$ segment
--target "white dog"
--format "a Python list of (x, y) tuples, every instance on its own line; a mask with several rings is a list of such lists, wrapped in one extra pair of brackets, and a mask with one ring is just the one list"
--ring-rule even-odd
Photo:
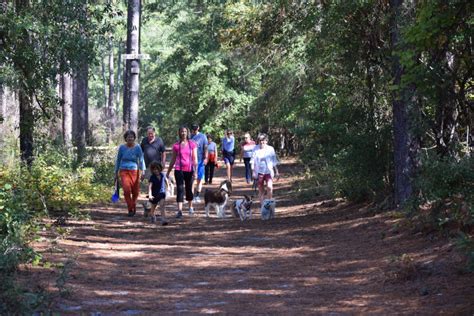
[(172, 178), (171, 174), (168, 178), (168, 185), (166, 189), (166, 195), (167, 197), (174, 196), (175, 185), (175, 181), (173, 176)]
[(275, 206), (276, 204), (274, 199), (265, 199), (262, 204), (261, 211), (261, 216), (262, 220), (266, 220), (274, 218), (275, 214)]
[(235, 217), (240, 218), (241, 221), (244, 221), (248, 219), (251, 219), (252, 215), (252, 211), (251, 207), (253, 202), (251, 197), (250, 197), (246, 195), (245, 194), (243, 199), (239, 199), (233, 202), (232, 206), (232, 210), (235, 216)]
[(223, 218), (225, 217), (225, 207), (229, 197), (232, 191), (232, 185), (230, 181), (226, 180), (222, 182), (217, 190), (206, 190), (204, 195), (205, 207), (206, 217), (209, 217), (209, 211), (211, 206), (215, 207), (216, 211), (218, 217)]

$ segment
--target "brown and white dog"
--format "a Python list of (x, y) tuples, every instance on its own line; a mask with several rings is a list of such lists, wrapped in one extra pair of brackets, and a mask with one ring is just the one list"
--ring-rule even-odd
[(251, 197), (247, 196), (249, 195), (244, 195), (244, 198), (242, 199), (235, 200), (232, 205), (232, 210), (235, 216), (235, 217), (240, 218), (241, 221), (244, 221), (248, 219), (251, 219), (252, 215), (252, 211), (251, 207), (253, 202)]
[(219, 185), (218, 190), (207, 189), (204, 195), (204, 199), (205, 207), (206, 217), (209, 217), (209, 211), (211, 206), (215, 207), (217, 216), (221, 218), (225, 218), (225, 207), (230, 195), (232, 191), (232, 185), (230, 181), (226, 180)]

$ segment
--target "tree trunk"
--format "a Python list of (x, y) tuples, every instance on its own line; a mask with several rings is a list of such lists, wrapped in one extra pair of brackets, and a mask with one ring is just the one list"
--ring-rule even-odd
[(70, 74), (62, 74), (60, 82), (61, 89), (62, 109), (62, 131), (63, 143), (65, 147), (69, 150), (72, 146), (72, 108), (73, 94), (72, 79)]
[(119, 108), (121, 96), (121, 92), (123, 85), (122, 78), (122, 57), (121, 55), (123, 51), (121, 42), (119, 45), (118, 52), (118, 56), (117, 75), (117, 79), (116, 96), (115, 101), (116, 99), (116, 104), (115, 113), (118, 118), (119, 111)]
[[(109, 90), (108, 109), (107, 113), (108, 115), (108, 119), (109, 127), (108, 125), (109, 135), (113, 136), (115, 133), (115, 92), (114, 69), (114, 63), (113, 44), (112, 39), (109, 39)], [(107, 143), (110, 143), (110, 137), (108, 137)]]
[[(404, 71), (403, 67), (400, 62), (399, 58), (394, 54), (392, 62), (392, 73), (394, 85), (399, 88), (393, 93), (392, 105), (393, 113), (394, 158), (395, 188), (394, 193), (395, 203), (397, 207), (402, 207), (414, 194), (413, 182), (417, 166), (420, 143), (418, 138), (415, 134), (415, 128), (418, 104), (417, 103), (416, 90), (414, 84), (401, 85), (401, 81)], [(391, 14), (391, 34), (390, 34), (392, 50), (394, 51), (401, 48), (400, 33), (400, 28), (403, 22), (404, 0), (390, 0)]]
[(108, 82), (106, 72), (105, 58), (102, 58), (101, 66), (101, 70), (103, 85), (103, 98), (104, 104), (103, 102), (102, 108), (107, 108), (108, 104), (108, 86), (107, 88)]
[(29, 165), (30, 165), (33, 160), (33, 141), (34, 119), (32, 100), (31, 96), (27, 93), (25, 88), (23, 86), (19, 91), (20, 118), (19, 124), (20, 132), (20, 145), (21, 159)]
[[(138, 127), (139, 92), (139, 84), (140, 62), (137, 58), (132, 60), (127, 60), (126, 66), (127, 68), (128, 90), (127, 107), (124, 102), (124, 125), (125, 129), (129, 129), (137, 131)], [(140, 45), (139, 41), (140, 35), (140, 24), (141, 0), (129, 0), (128, 7), (127, 44), (127, 54), (136, 54), (140, 53), (139, 47)], [(126, 108), (128, 109), (128, 113), (126, 112)]]
[(87, 81), (88, 73), (88, 66), (89, 65), (85, 64), (78, 70), (74, 79), (73, 104), (74, 111), (73, 112), (73, 120), (75, 124), (76, 129), (74, 135), (75, 144), (77, 148), (77, 158), (79, 162), (82, 162), (86, 154), (86, 143), (88, 124), (88, 93), (87, 89), (88, 79)]

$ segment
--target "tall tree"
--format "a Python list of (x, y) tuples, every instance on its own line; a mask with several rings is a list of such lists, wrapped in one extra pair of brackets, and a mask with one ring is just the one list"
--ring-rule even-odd
[(401, 82), (404, 74), (404, 68), (400, 62), (400, 57), (396, 52), (402, 51), (403, 45), (401, 34), (401, 26), (405, 24), (410, 11), (414, 9), (415, 4), (411, 1), (397, 0), (390, 0), (391, 16), (391, 31), (390, 38), (393, 51), (392, 70), (393, 84), (397, 87), (393, 94), (392, 106), (393, 112), (393, 128), (394, 146), (395, 188), (394, 192), (395, 202), (397, 206), (403, 206), (413, 195), (414, 188), (413, 184), (418, 163), (420, 147), (420, 141), (416, 131), (416, 120), (418, 113), (418, 102), (416, 90), (414, 83), (405, 84)]
[[(132, 59), (126, 61), (126, 81), (124, 81), (124, 86), (126, 83), (128, 87), (128, 91), (124, 92), (124, 128), (137, 131), (138, 127), (139, 90), (140, 60), (138, 59)], [(128, 5), (127, 36), (127, 54), (140, 54), (140, 26), (141, 4), (141, 0), (129, 0)], [(127, 94), (126, 100), (125, 98), (125, 94)]]
[(88, 65), (86, 61), (79, 70), (78, 68), (74, 78), (73, 93), (73, 120), (75, 124), (74, 138), (77, 149), (77, 157), (78, 161), (82, 161), (86, 154), (86, 143), (88, 131)]
[(60, 82), (61, 99), (62, 111), (62, 135), (64, 146), (69, 150), (72, 146), (72, 112), (73, 90), (73, 81), (70, 74), (66, 73), (61, 75)]
[(108, 135), (110, 135), (107, 140), (108, 144), (110, 141), (110, 136), (113, 136), (115, 132), (115, 89), (114, 66), (114, 57), (113, 48), (114, 50), (112, 38), (109, 38), (109, 77), (108, 75), (109, 80), (108, 84), (109, 84), (107, 112), (107, 123)]

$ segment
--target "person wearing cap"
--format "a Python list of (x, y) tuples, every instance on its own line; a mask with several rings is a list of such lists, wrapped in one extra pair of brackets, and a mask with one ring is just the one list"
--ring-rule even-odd
[(194, 194), (194, 201), (197, 203), (201, 202), (200, 194), (202, 189), (203, 182), (205, 175), (205, 165), (207, 164), (208, 150), (208, 142), (207, 137), (203, 134), (199, 132), (200, 128), (199, 124), (196, 123), (191, 125), (191, 133), (192, 135), (191, 139), (196, 143), (197, 147), (197, 154), (198, 158), (197, 173), (196, 186)]
[(232, 129), (227, 129), (225, 133), (225, 137), (222, 140), (222, 153), (224, 162), (226, 166), (227, 178), (228, 180), (232, 182), (232, 169), (234, 164), (235, 158), (235, 140)]

